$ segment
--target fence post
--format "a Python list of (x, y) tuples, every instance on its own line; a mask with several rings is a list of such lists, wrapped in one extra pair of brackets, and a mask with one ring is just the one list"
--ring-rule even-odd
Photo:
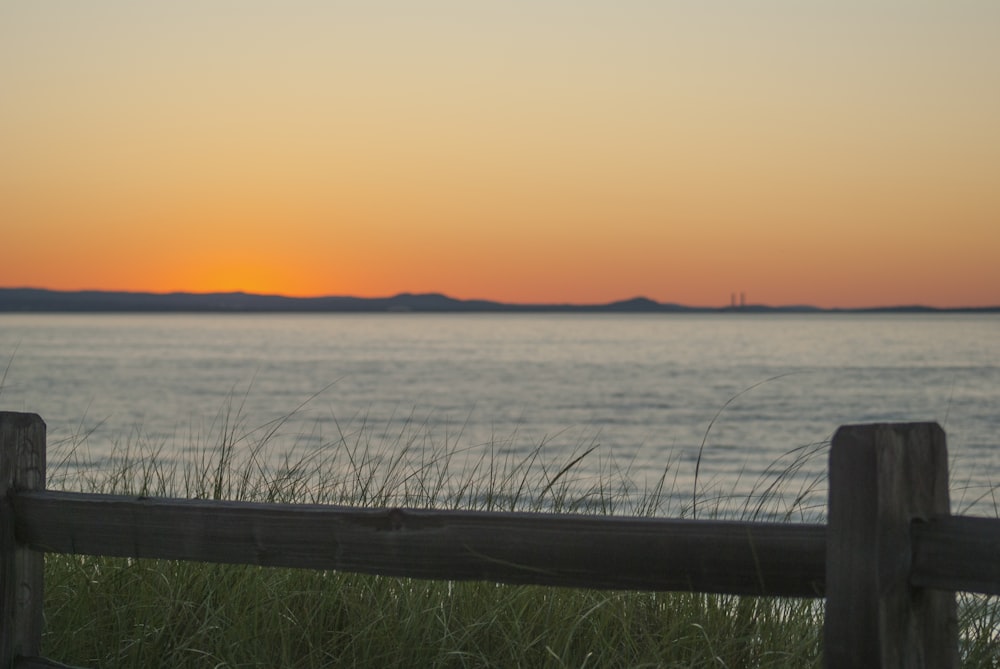
[(14, 518), (10, 498), (13, 491), (27, 489), (44, 489), (45, 483), (46, 425), (37, 414), (0, 412), (0, 667), (11, 667), (17, 656), (38, 656), (40, 652), (42, 624), (43, 584), (43, 554), (17, 544), (15, 537)]
[(945, 433), (935, 422), (843, 426), (835, 433), (830, 454), (825, 623), (824, 628), (824, 663), (828, 669), (857, 668), (958, 668), (957, 610), (954, 592), (912, 588), (909, 582), (912, 555), (910, 531), (911, 521), (950, 514)]

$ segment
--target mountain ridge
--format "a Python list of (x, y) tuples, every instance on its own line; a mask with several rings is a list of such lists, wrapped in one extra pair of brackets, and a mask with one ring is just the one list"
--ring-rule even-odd
[(391, 312), (444, 313), (798, 313), (931, 313), (937, 312), (999, 313), (1000, 306), (943, 308), (920, 305), (904, 305), (858, 308), (823, 308), (807, 305), (776, 306), (756, 304), (742, 306), (704, 307), (657, 301), (641, 296), (605, 303), (584, 304), (566, 303), (535, 304), (511, 303), (479, 299), (463, 300), (437, 292), (421, 293), (402, 292), (388, 297), (367, 298), (347, 296), (293, 297), (278, 295), (245, 293), (240, 291), (204, 293), (177, 292), (163, 293), (95, 290), (63, 291), (35, 288), (0, 288), (0, 313), (58, 313), (101, 312), (122, 313), (145, 312), (266, 313), (368, 313)]

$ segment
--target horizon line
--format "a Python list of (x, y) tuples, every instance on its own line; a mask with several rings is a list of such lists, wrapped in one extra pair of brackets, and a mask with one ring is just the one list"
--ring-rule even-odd
[[(82, 295), (127, 296), (156, 298), (175, 297), (207, 298), (227, 296), (246, 299), (281, 300), (291, 302), (312, 302), (326, 300), (345, 300), (374, 303), (411, 300), (443, 300), (455, 306), (478, 307), (481, 311), (490, 306), (500, 309), (521, 309), (541, 311), (547, 309), (578, 309), (625, 308), (631, 304), (635, 311), (654, 310), (658, 308), (697, 311), (718, 311), (722, 312), (755, 311), (865, 312), (880, 311), (970, 312), (1000, 311), (1000, 304), (988, 305), (935, 306), (919, 303), (886, 304), (873, 306), (823, 307), (807, 303), (785, 304), (753, 303), (741, 299), (738, 304), (733, 302), (721, 305), (694, 305), (671, 301), (661, 301), (642, 295), (600, 302), (515, 302), (483, 298), (459, 298), (440, 291), (413, 292), (404, 290), (390, 295), (370, 296), (328, 294), (305, 296), (276, 293), (259, 293), (242, 290), (197, 291), (179, 290), (164, 291), (88, 289), (66, 290), (25, 286), (15, 287), (0, 287), (0, 293), (31, 292), (69, 297)], [(233, 307), (229, 306), (218, 311), (233, 311)], [(244, 310), (254, 310), (251, 305), (243, 305)], [(126, 310), (140, 310), (136, 305)]]

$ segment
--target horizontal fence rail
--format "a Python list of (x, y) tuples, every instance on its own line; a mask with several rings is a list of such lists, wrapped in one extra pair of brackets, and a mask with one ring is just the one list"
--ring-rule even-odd
[(678, 590), (751, 595), (822, 596), (826, 547), (824, 526), (715, 521), (606, 517), (561, 514), (353, 508), (317, 505), (288, 505), (147, 498), (39, 491), (17, 494), (14, 505), (18, 538), (36, 551), (340, 570), (390, 576), (635, 590)]
[(826, 667), (958, 667), (957, 615), (954, 590), (1000, 595), (1000, 520), (950, 516), (944, 432), (934, 423), (846, 426), (837, 431), (830, 452), (828, 524), (804, 524), (393, 508), (371, 509), (326, 505), (291, 505), (88, 494), (45, 490), (44, 424), (37, 415), (0, 412), (0, 668), (60, 666), (40, 657), (43, 554), (47, 552), (336, 570), (402, 577), (629, 590), (682, 591), (761, 596), (825, 597), (824, 662)]
[[(565, 514), (356, 508), (321, 505), (290, 505), (121, 496), (48, 491), (19, 493), (13, 500), (16, 536), (34, 551), (116, 557), (169, 559), (279, 567), (338, 570), (401, 577), (459, 580), (492, 580), (505, 583), (649, 591), (681, 591), (766, 596), (821, 597), (825, 595), (826, 525), (590, 516)], [(912, 586), (1000, 595), (1000, 521), (988, 518), (951, 517), (912, 522)]]
[(916, 521), (911, 525), (912, 541), (912, 562), (910, 582), (914, 587), (970, 592), (983, 594), (1000, 595), (1000, 520), (992, 518), (949, 516), (925, 521)]

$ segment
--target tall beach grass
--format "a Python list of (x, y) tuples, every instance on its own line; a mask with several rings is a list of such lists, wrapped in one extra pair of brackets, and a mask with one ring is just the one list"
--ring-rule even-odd
[[(122, 558), (46, 555), (44, 655), (69, 664), (94, 667), (811, 667), (821, 663), (822, 600), (742, 597), (681, 593), (621, 592), (392, 578), (344, 573)], [(292, 503), (332, 503), (366, 507), (399, 506), (492, 510), (527, 510), (617, 515), (802, 520), (817, 520), (816, 498), (825, 498), (825, 479), (810, 466), (827, 451), (825, 442), (794, 449), (741, 491), (721, 489), (704, 469), (691, 488), (678, 460), (669, 458), (658, 478), (635, 482), (628, 464), (603, 453), (595, 440), (571, 445), (563, 459), (550, 460), (546, 442), (524, 446), (515, 434), (468, 446), (459, 435), (441, 437), (415, 419), (391, 434), (363, 420), (340, 426), (317, 447), (305, 448), (287, 429), (291, 416), (254, 427), (242, 413), (238, 398), (222, 409), (205, 437), (188, 445), (182, 459), (136, 432), (114, 445), (110, 456), (92, 459), (90, 437), (84, 432), (50, 447), (49, 487), (106, 493)], [(962, 650), (964, 667), (1000, 667), (1000, 608), (994, 598), (961, 597)]]

